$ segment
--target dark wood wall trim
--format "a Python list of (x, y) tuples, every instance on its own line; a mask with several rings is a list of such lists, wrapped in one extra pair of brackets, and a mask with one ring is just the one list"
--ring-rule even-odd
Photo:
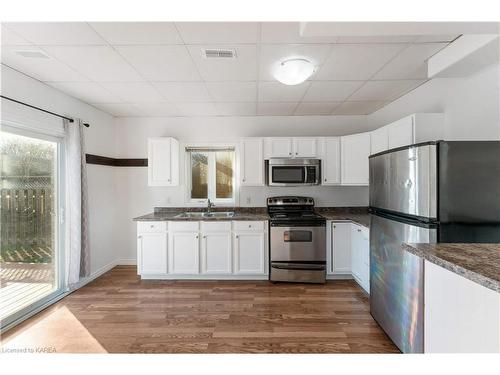
[(103, 165), (117, 167), (148, 167), (148, 159), (127, 159), (113, 158), (102, 156), (90, 154), (86, 154), (86, 163), (89, 164)]

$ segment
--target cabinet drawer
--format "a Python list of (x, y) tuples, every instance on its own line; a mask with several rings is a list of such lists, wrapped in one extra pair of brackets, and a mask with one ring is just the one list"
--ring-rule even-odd
[(233, 230), (236, 231), (264, 231), (265, 227), (265, 221), (233, 221)]
[(139, 221), (137, 224), (137, 232), (140, 233), (155, 233), (166, 232), (167, 230), (167, 222), (163, 221)]
[(197, 221), (172, 221), (170, 222), (169, 223), (169, 229), (170, 231), (183, 232), (197, 232), (199, 229), (199, 222)]
[(229, 221), (223, 221), (219, 222), (201, 222), (201, 228), (203, 232), (230, 232), (231, 230), (231, 222)]

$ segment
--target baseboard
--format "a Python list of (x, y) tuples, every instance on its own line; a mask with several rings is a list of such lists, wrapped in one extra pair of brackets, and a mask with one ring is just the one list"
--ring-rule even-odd
[(128, 259), (126, 258), (116, 259), (116, 265), (137, 265), (137, 259), (135, 258)]
[(97, 270), (89, 276), (79, 281), (78, 283), (74, 284), (73, 289), (72, 287), (71, 291), (74, 291), (82, 287), (91, 282), (102, 275), (118, 265), (117, 260), (113, 260), (113, 261), (103, 266)]
[(269, 280), (269, 275), (207, 275), (144, 275), (140, 277), (143, 280), (235, 280), (233, 281), (242, 280)]
[(350, 280), (354, 279), (352, 275), (350, 274), (332, 274), (328, 275), (327, 273), (326, 278), (328, 280)]

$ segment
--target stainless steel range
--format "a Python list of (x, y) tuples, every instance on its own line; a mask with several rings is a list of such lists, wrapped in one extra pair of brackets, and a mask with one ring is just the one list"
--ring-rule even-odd
[(281, 281), (315, 283), (325, 283), (326, 279), (326, 219), (314, 212), (314, 199), (309, 197), (287, 196), (267, 198), (268, 212), (270, 216), (270, 280), (274, 282)]

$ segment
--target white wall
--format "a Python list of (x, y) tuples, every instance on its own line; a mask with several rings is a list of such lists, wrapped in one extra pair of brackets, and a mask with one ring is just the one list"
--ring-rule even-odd
[(412, 113), (423, 112), (443, 112), (445, 116), (445, 140), (500, 140), (500, 64), (497, 63), (482, 70), (471, 76), (463, 78), (440, 78), (432, 80), (367, 117), (367, 121), (374, 129)]
[[(88, 153), (110, 156), (114, 156), (114, 139), (115, 133), (113, 117), (99, 110), (12, 69), (2, 65), (1, 73), (2, 89), (3, 95), (61, 114), (82, 119), (91, 124), (90, 128), (86, 128), (85, 133), (86, 148)], [(96, 272), (102, 267), (116, 260), (117, 254), (114, 242), (115, 233), (116, 203), (116, 189), (114, 169), (110, 167), (92, 165), (88, 165), (89, 210), (91, 261), (91, 273)], [(26, 107), (22, 107), (29, 111)]]

